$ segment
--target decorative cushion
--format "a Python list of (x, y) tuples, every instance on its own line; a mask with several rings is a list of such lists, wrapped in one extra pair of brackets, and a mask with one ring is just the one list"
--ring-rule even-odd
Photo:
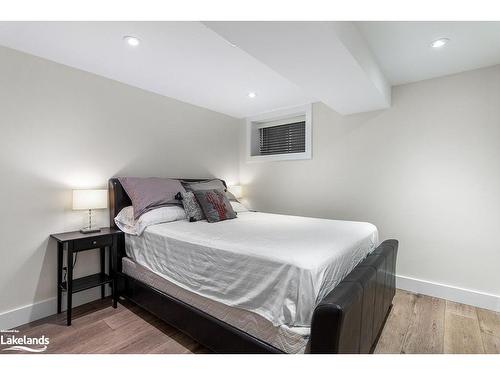
[(182, 202), (186, 215), (190, 222), (193, 222), (205, 219), (205, 215), (196, 198), (193, 192), (180, 192)]
[(183, 181), (182, 183), (186, 190), (196, 192), (194, 191), (207, 190), (219, 190), (224, 191), (228, 199), (237, 201), (236, 197), (232, 193), (228, 191), (222, 180), (218, 179), (213, 179), (209, 180), (196, 182), (189, 182)]
[(144, 213), (153, 209), (174, 204), (181, 204), (175, 199), (175, 195), (179, 192), (186, 192), (180, 181), (171, 179), (154, 177), (150, 178), (124, 177), (119, 177), (119, 180), (131, 200), (134, 212), (134, 218), (137, 219)]
[(206, 217), (208, 222), (216, 222), (225, 220), (229, 219), (233, 219), (237, 216), (232, 207), (227, 197), (223, 191), (215, 189), (210, 190), (206, 190), (194, 191), (194, 194)]

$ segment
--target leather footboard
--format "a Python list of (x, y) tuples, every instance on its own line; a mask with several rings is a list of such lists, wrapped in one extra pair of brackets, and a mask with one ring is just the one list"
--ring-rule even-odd
[(395, 270), (398, 245), (398, 241), (393, 239), (384, 241), (339, 284), (319, 303), (314, 312), (311, 326), (310, 349), (311, 353), (369, 353), (373, 348), (383, 327), (387, 315), (392, 305), (392, 301), (395, 294)]

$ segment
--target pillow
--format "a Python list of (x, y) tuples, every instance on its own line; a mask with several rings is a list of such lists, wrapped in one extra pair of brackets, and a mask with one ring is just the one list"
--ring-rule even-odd
[(249, 209), (244, 206), (244, 205), (237, 201), (230, 201), (230, 203), (233, 209), (236, 213), (243, 212), (249, 212)]
[(208, 222), (212, 222), (210, 223), (221, 221), (228, 219), (232, 219), (236, 218), (236, 214), (232, 208), (230, 203), (223, 191), (216, 189), (211, 190), (206, 190), (194, 191), (194, 194), (206, 217)]
[(186, 190), (190, 191), (209, 190), (216, 189), (225, 191), (226, 189), (221, 179), (212, 179), (210, 180), (194, 182), (183, 181), (182, 183), (186, 189)]
[(182, 202), (186, 215), (190, 222), (193, 222), (205, 219), (205, 216), (193, 192), (183, 192), (185, 193), (180, 193)]
[(236, 202), (239, 202), (237, 198), (236, 197), (236, 196), (227, 189), (226, 189), (225, 193), (227, 198), (228, 198), (229, 201), (234, 202), (232, 201)]
[(148, 226), (167, 222), (171, 222), (186, 219), (186, 214), (183, 208), (172, 205), (151, 210), (145, 213), (137, 220), (134, 219), (133, 207), (129, 206), (122, 209), (116, 217), (115, 222), (119, 229), (126, 233), (134, 235), (141, 235)]
[(173, 204), (181, 204), (175, 199), (175, 195), (179, 192), (186, 192), (179, 180), (177, 180), (162, 178), (154, 178), (119, 177), (119, 180), (131, 200), (134, 211), (134, 218), (137, 219), (146, 212), (152, 209)]
[(222, 180), (218, 179), (211, 179), (211, 180), (196, 182), (189, 182), (183, 181), (183, 184), (186, 190), (189, 191), (212, 190), (219, 190), (224, 191), (228, 199), (228, 200), (232, 200), (237, 201), (236, 197), (232, 193), (228, 191)]

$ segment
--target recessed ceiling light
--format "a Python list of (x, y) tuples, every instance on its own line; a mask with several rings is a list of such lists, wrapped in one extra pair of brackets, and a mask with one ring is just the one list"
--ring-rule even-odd
[(252, 99), (256, 97), (256, 93), (254, 92), (249, 92), (248, 95), (248, 97)]
[(441, 38), (436, 40), (431, 43), (431, 47), (437, 49), (441, 48), (447, 44), (450, 40), (449, 38)]
[(133, 47), (135, 47), (139, 45), (140, 44), (140, 40), (136, 37), (132, 36), (124, 36), (124, 38), (123, 38), (127, 44)]

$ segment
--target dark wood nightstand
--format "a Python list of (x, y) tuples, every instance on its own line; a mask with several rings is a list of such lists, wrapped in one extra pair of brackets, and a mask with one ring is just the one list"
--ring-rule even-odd
[[(105, 285), (110, 284), (112, 289), (113, 307), (116, 308), (117, 304), (117, 296), (115, 284), (116, 257), (117, 247), (119, 236), (124, 235), (121, 231), (109, 228), (102, 228), (100, 232), (85, 234), (78, 231), (49, 235), (57, 241), (57, 314), (61, 313), (62, 297), (62, 291), (67, 292), (67, 325), (71, 326), (72, 300), (72, 294), (95, 287), (101, 286), (101, 297), (105, 298)], [(74, 256), (77, 252), (91, 250), (94, 249), (100, 249), (100, 272), (95, 274), (83, 277), (77, 279), (73, 279), (73, 264)], [(63, 253), (65, 249), (67, 253), (66, 270), (66, 281), (63, 281)], [(105, 253), (107, 247), (109, 254), (109, 272), (105, 273)]]

